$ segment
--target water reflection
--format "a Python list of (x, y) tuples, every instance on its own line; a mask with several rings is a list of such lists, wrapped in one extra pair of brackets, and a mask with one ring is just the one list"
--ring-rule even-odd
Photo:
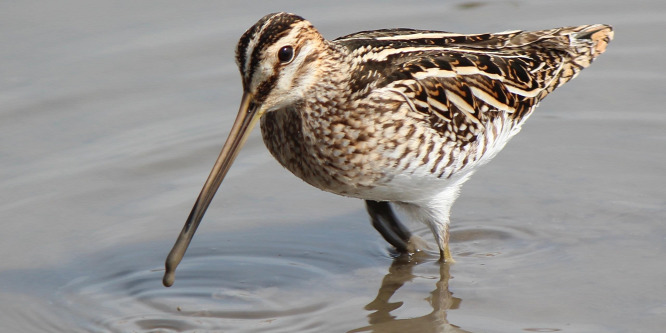
[(423, 262), (417, 257), (402, 256), (395, 259), (389, 268), (389, 272), (385, 276), (374, 300), (365, 306), (366, 310), (375, 311), (368, 316), (369, 325), (348, 331), (349, 333), (358, 332), (468, 332), (448, 322), (447, 317), (447, 310), (458, 308), (462, 300), (453, 296), (448, 287), (450, 277), (449, 270), (449, 264), (440, 262), (434, 263), (439, 268), (439, 278), (435, 284), (435, 288), (427, 299), (431, 306), (432, 311), (421, 316), (399, 319), (392, 313), (403, 306), (404, 302), (400, 300), (390, 301), (400, 288), (417, 277), (413, 272), (414, 267)]
[[(56, 272), (73, 272), (59, 288), (53, 301), (77, 327), (87, 327), (91, 331), (144, 332), (206, 332), (210, 331), (297, 332), (319, 331), (342, 332), (467, 332), (448, 322), (447, 311), (460, 308), (461, 299), (453, 296), (449, 289), (449, 265), (437, 261), (437, 254), (427, 251), (411, 257), (391, 257), (384, 243), (368, 225), (365, 232), (350, 232), (363, 216), (360, 212), (336, 217), (336, 228), (327, 227), (330, 223), (269, 226), (255, 229), (203, 235), (184, 261), (174, 288), (163, 288), (160, 283), (163, 255), (169, 243), (142, 243), (105, 250), (100, 253), (58, 268)], [(470, 280), (464, 276), (470, 262), (482, 261), (491, 256), (496, 260), (530, 261), (532, 256), (552, 249), (546, 244), (533, 241), (535, 233), (508, 224), (489, 227), (471, 225), (453, 228), (456, 254), (461, 261), (457, 271), (463, 285)], [(33, 276), (34, 272), (19, 271), (14, 274), (15, 285), (20, 285), (23, 276)], [(36, 275), (51, 276), (52, 272), (41, 272)], [(340, 246), (340, 239), (346, 239), (346, 246)], [(41, 315), (32, 317), (38, 324)]]
[[(467, 332), (448, 322), (447, 310), (458, 308), (462, 301), (449, 291), (449, 266), (425, 254), (411, 258), (401, 257), (391, 260), (374, 252), (362, 257), (360, 248), (329, 248), (324, 252), (311, 252), (314, 243), (323, 244), (322, 236), (305, 237), (303, 243), (283, 243), (279, 231), (238, 233), (218, 248), (195, 248), (182, 268), (176, 288), (164, 288), (159, 283), (162, 268), (147, 270), (145, 262), (131, 261), (137, 252), (146, 253), (146, 245), (140, 245), (141, 250), (126, 248), (97, 257), (93, 262), (114, 262), (109, 268), (75, 266), (91, 275), (74, 279), (58, 290), (55, 302), (72, 324), (93, 331), (143, 332), (206, 332), (210, 331), (297, 332), (316, 331), (357, 332)], [(251, 248), (241, 246), (249, 237), (260, 241)], [(161, 258), (161, 252), (148, 250), (155, 261)], [(351, 244), (365, 244), (361, 241)]]

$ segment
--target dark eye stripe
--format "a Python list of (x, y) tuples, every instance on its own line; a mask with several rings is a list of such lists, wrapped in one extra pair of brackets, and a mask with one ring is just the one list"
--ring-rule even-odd
[(257, 88), (257, 90), (255, 96), (255, 103), (260, 104), (264, 102), (264, 101), (268, 96), (270, 92), (275, 86), (277, 82), (278, 77), (278, 73), (275, 73), (267, 80), (261, 83)]

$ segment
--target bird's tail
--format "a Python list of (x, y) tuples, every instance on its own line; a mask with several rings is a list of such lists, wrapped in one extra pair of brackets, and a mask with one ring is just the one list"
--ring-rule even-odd
[(572, 35), (575, 39), (572, 44), (572, 48), (577, 56), (575, 59), (578, 65), (586, 67), (597, 57), (601, 54), (604, 53), (608, 44), (613, 38), (614, 33), (612, 27), (608, 25), (596, 24), (597, 25), (580, 26), (572, 29), (573, 34)]
[(550, 37), (541, 41), (544, 45), (552, 49), (559, 50), (564, 57), (559, 61), (555, 61), (560, 63), (557, 70), (551, 73), (553, 76), (549, 83), (541, 93), (541, 98), (577, 76), (581, 70), (587, 67), (601, 54), (606, 50), (608, 44), (613, 38), (613, 29), (610, 25), (596, 24), (594, 25), (586, 25), (574, 27), (567, 27), (550, 30)]

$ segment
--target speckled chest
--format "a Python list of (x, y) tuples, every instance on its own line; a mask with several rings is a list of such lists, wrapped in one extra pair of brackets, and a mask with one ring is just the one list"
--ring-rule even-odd
[(362, 153), (355, 144), (357, 141), (350, 137), (356, 131), (348, 125), (332, 123), (330, 118), (320, 117), (315, 113), (307, 113), (301, 112), (295, 107), (265, 113), (261, 120), (262, 137), (267, 148), (279, 163), (298, 177), (317, 188), (342, 195), (357, 196), (367, 188), (374, 187), (383, 176), (363, 165), (373, 156)]

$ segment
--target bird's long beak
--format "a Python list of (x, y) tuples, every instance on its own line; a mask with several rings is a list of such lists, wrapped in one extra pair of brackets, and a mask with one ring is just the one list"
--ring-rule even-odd
[(233, 162), (260, 116), (257, 111), (252, 102), (252, 94), (245, 92), (242, 99), (239, 112), (227, 139), (217, 160), (197, 199), (191, 212), (184, 226), (166, 260), (165, 265), (166, 270), (163, 280), (164, 286), (169, 287), (175, 282), (175, 270), (182, 259), (199, 224), (211, 201)]

